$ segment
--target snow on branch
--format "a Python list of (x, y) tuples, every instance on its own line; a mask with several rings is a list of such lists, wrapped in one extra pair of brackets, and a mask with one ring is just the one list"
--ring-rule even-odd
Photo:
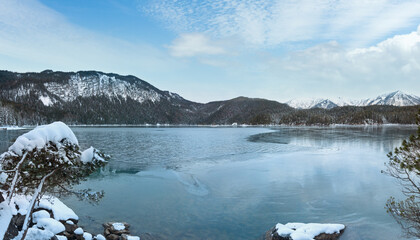
[(18, 137), (14, 143), (9, 147), (8, 151), (0, 155), (0, 187), (7, 190), (7, 205), (15, 204), (10, 201), (16, 193), (33, 197), (29, 205), (25, 207), (27, 213), (23, 230), (23, 235), (22, 240), (26, 236), (29, 219), (36, 203), (45, 193), (59, 195), (75, 194), (78, 198), (88, 200), (92, 202), (96, 202), (103, 197), (103, 192), (95, 192), (89, 189), (75, 191), (71, 188), (84, 180), (91, 174), (105, 165), (109, 156), (92, 147), (82, 152), (81, 153), (77, 138), (69, 127), (65, 124), (61, 122), (55, 122), (48, 125), (40, 126)]

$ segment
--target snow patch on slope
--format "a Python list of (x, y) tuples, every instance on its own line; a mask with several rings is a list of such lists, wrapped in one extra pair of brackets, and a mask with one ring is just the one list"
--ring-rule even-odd
[(39, 96), (39, 100), (45, 105), (43, 106), (49, 106), (53, 105), (53, 103), (49, 96), (41, 96), (43, 95)]
[(320, 102), (324, 101), (326, 99), (318, 98), (304, 98), (300, 99), (293, 99), (285, 103), (287, 104), (291, 107), (299, 109), (308, 109), (313, 107)]
[(161, 99), (161, 94), (152, 89), (148, 89), (140, 86), (136, 83), (132, 83), (118, 79), (116, 77), (98, 73), (98, 74), (87, 76), (80, 76), (80, 74), (76, 74), (71, 76), (67, 83), (49, 82), (43, 84), (49, 92), (57, 96), (65, 102), (73, 101), (78, 97), (104, 96), (110, 99), (115, 97), (119, 97), (125, 99), (130, 98), (141, 103), (146, 101), (159, 102)]

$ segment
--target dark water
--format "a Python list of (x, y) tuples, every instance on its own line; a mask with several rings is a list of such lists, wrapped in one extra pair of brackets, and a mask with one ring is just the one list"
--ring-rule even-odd
[[(380, 173), (387, 159), (386, 153), (400, 145), (401, 140), (416, 132), (415, 127), (394, 126), (376, 127), (294, 128), (290, 127), (269, 128), (73, 128), (83, 149), (91, 145), (113, 156), (105, 171), (83, 183), (80, 187), (106, 191), (105, 198), (96, 206), (71, 198), (63, 199), (81, 218), (80, 224), (93, 233), (101, 233), (101, 224), (107, 221), (128, 221), (132, 226), (132, 234), (138, 234), (146, 232), (162, 236), (167, 239), (256, 239), (278, 222), (284, 223), (296, 221), (301, 222), (342, 223), (348, 227), (341, 239), (403, 239), (398, 225), (383, 209), (388, 196), (400, 196), (400, 188), (391, 178)], [(0, 135), (0, 150), (5, 151), (10, 144), (10, 140), (26, 131), (2, 131)]]

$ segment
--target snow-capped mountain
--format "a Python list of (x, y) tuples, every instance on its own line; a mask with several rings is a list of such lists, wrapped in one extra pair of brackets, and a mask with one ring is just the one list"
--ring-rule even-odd
[(326, 109), (330, 109), (339, 106), (364, 106), (381, 105), (404, 106), (412, 106), (420, 104), (420, 97), (404, 93), (401, 91), (395, 91), (387, 94), (383, 94), (375, 98), (370, 98), (359, 100), (353, 100), (341, 98), (333, 99), (334, 100), (320, 98), (308, 99), (293, 99), (285, 103), (290, 106), (299, 109), (322, 108)]
[[(175, 100), (176, 101), (184, 99), (177, 94), (159, 90), (146, 82), (135, 77), (131, 76), (120, 76), (113, 74), (107, 74), (100, 72), (92, 72), (62, 73), (49, 71), (45, 71), (37, 75), (31, 73), (18, 75), (17, 80), (21, 80), (22, 84), (16, 88), (12, 88), (2, 92), (2, 95), (11, 100), (17, 101), (20, 98), (31, 96), (35, 96), (46, 106), (68, 102), (72, 102), (78, 98), (99, 97), (105, 97), (109, 99), (117, 99), (126, 100), (129, 98), (140, 103), (148, 101), (155, 103), (165, 99), (169, 101)], [(31, 78), (40, 78), (42, 76), (42, 82), (25, 82), (25, 79)]]
[(189, 101), (174, 93), (160, 90), (148, 83), (134, 76), (124, 76), (116, 74), (93, 71), (65, 72), (55, 72), (47, 70), (40, 73), (17, 73), (6, 71), (0, 71), (0, 124), (33, 124), (44, 123), (58, 120), (76, 124), (155, 124), (159, 123), (182, 124), (230, 124), (234, 122), (241, 123), (270, 123), (271, 115), (294, 111), (288, 105), (277, 102), (261, 99), (255, 99), (242, 97), (224, 101), (212, 102), (206, 104)]
[(360, 101), (359, 106), (381, 105), (405, 106), (419, 105), (420, 103), (420, 97), (414, 95), (410, 95), (402, 92), (403, 91), (397, 91), (390, 93), (381, 95), (375, 98), (370, 99), (367, 99)]
[(294, 99), (287, 102), (285, 103), (294, 108), (301, 109), (320, 108), (328, 109), (336, 107), (338, 105), (328, 99), (316, 98), (314, 99)]
[(163, 122), (188, 122), (200, 104), (189, 101), (179, 96), (178, 94), (160, 90), (148, 83), (134, 76), (125, 76), (109, 73), (104, 73), (96, 71), (64, 72), (55, 72), (48, 70), (39, 73), (16, 73), (5, 71), (0, 71), (0, 106), (9, 103), (14, 103), (13, 107), (18, 106), (23, 115), (35, 114), (25, 119), (43, 117), (42, 122), (59, 117), (77, 122), (90, 123), (140, 123)]
[[(307, 110), (297, 111), (288, 105), (264, 99), (240, 97), (229, 100), (210, 102), (205, 104), (189, 101), (174, 93), (163, 91), (136, 77), (93, 71), (65, 72), (55, 72), (49, 70), (38, 73), (19, 73), (7, 71), (0, 71), (0, 125), (34, 125), (58, 121), (62, 121), (71, 124), (199, 124), (275, 124), (312, 125), (386, 123), (394, 123), (413, 124), (419, 107), (398, 107), (402, 105), (420, 104), (418, 97), (397, 92), (380, 96), (376, 98), (358, 101), (323, 99), (311, 99), (304, 101), (294, 100), (287, 103), (297, 108), (321, 108), (330, 109), (329, 111)], [(398, 105), (387, 107), (377, 106), (346, 108), (338, 108), (337, 106), (347, 105), (362, 106), (375, 104), (389, 104)]]

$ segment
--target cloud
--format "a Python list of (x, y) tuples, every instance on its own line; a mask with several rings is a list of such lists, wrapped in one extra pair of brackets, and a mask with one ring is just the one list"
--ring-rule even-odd
[(217, 45), (214, 41), (211, 41), (208, 37), (203, 34), (199, 33), (188, 33), (186, 34), (181, 34), (178, 38), (174, 40), (170, 46), (167, 46), (170, 50), (171, 55), (177, 57), (191, 57), (205, 55), (218, 55), (226, 53), (226, 52), (222, 47)]
[(409, 68), (420, 74), (420, 36), (418, 30), (407, 34), (394, 36), (379, 43), (371, 47), (363, 48), (347, 49), (336, 42), (330, 42), (325, 44), (321, 44), (307, 49), (290, 54), (288, 58), (283, 60), (283, 66), (294, 71), (321, 70), (333, 69), (340, 72), (344, 76), (350, 80), (352, 75), (363, 75), (366, 80), (370, 79), (374, 80), (379, 78), (373, 77), (385, 72), (387, 76), (392, 72), (398, 75), (402, 73), (404, 68)]
[(2, 0), (0, 6), (0, 65), (4, 69), (23, 72), (49, 69), (66, 71), (87, 70), (99, 70), (139, 76), (160, 88), (174, 91), (191, 100), (202, 101), (231, 98), (241, 95), (286, 101), (296, 97), (329, 97), (339, 96), (356, 98), (376, 96), (377, 94), (398, 89), (419, 95), (420, 57), (419, 42), (420, 28), (410, 33), (418, 25), (419, 1), (395, 1), (379, 0), (367, 1), (315, 1), (279, 1), (237, 0), (191, 1), (180, 0), (176, 3), (170, 0), (152, 1), (146, 6), (148, 13), (158, 18), (179, 36), (174, 40), (169, 38), (172, 34), (162, 35), (162, 42), (167, 42), (167, 46), (145, 44), (140, 42), (129, 42), (83, 28), (70, 22), (61, 14), (34, 0)]
[[(168, 58), (164, 50), (142, 43), (132, 43), (88, 30), (68, 22), (64, 16), (57, 12), (34, 0), (2, 0), (0, 7), (0, 65), (5, 69), (16, 71), (40, 71), (46, 69), (69, 71), (92, 69), (127, 74), (138, 74), (142, 76), (153, 75), (155, 71), (163, 72), (177, 66), (177, 62)], [(162, 70), (163, 65), (168, 66)]]
[(317, 1), (309, 0), (224, 0), (202, 1), (178, 0), (164, 0), (162, 1), (151, 1), (149, 5), (140, 7), (142, 11), (160, 20), (166, 26), (177, 33), (194, 32), (203, 32), (213, 37), (220, 38), (227, 38), (234, 37), (239, 39), (246, 45), (252, 47), (270, 47), (291, 42), (320, 41), (336, 40), (354, 46), (365, 46), (390, 35), (396, 34), (403, 29), (417, 25), (420, 19), (420, 2), (416, 0), (401, 1), (397, 0), (377, 0), (371, 1), (357, 0), (353, 1), (341, 0), (321, 0)]
[(342, 96), (369, 97), (382, 93), (399, 89), (410, 92), (419, 92), (418, 76), (420, 76), (420, 25), (419, 30), (406, 34), (396, 35), (370, 47), (348, 49), (334, 41), (317, 45), (304, 50), (291, 53), (283, 57), (273, 56), (262, 59), (267, 65), (266, 71), (270, 73), (271, 77), (289, 83), (285, 84), (289, 88), (291, 98), (294, 96), (323, 97), (327, 96), (334, 97)]

